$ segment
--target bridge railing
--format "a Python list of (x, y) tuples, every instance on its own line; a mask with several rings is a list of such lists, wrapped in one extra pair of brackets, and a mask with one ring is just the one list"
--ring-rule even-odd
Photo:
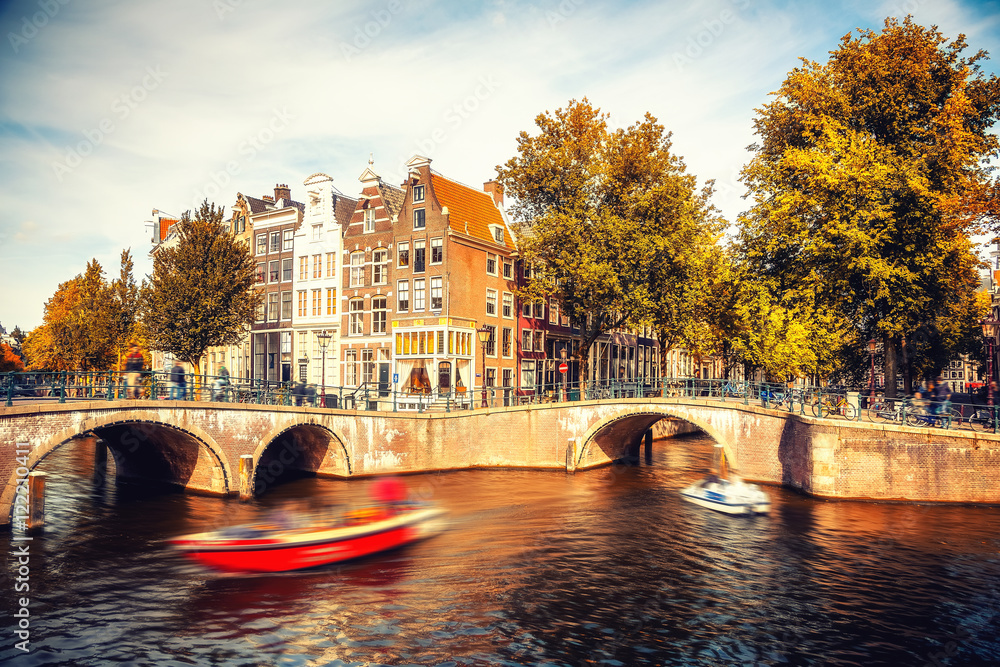
[(861, 388), (797, 386), (716, 379), (682, 378), (643, 378), (589, 382), (556, 382), (528, 387), (454, 387), (423, 391), (400, 390), (385, 383), (369, 382), (353, 387), (318, 385), (210, 375), (186, 375), (183, 383), (172, 381), (169, 373), (147, 371), (136, 375), (119, 372), (58, 372), (7, 373), (0, 376), (0, 395), (9, 407), (16, 401), (39, 400), (57, 401), (142, 399), (199, 401), (391, 411), (440, 412), (579, 401), (612, 401), (654, 397), (669, 398), (678, 397), (753, 405), (821, 418), (991, 432), (1000, 432), (1000, 405), (988, 405), (984, 396), (955, 395), (963, 400), (934, 402), (913, 397), (887, 398)]

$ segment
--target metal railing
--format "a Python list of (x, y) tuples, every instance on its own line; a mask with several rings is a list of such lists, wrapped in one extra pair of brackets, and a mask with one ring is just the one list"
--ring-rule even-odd
[(794, 386), (715, 379), (677, 378), (643, 378), (581, 383), (573, 382), (551, 383), (525, 388), (486, 386), (414, 391), (400, 390), (385, 383), (367, 382), (355, 387), (330, 386), (219, 376), (186, 374), (184, 382), (172, 382), (170, 372), (141, 372), (138, 377), (125, 372), (58, 372), (12, 372), (0, 375), (0, 397), (5, 397), (7, 407), (21, 400), (52, 400), (61, 403), (79, 400), (123, 400), (128, 399), (201, 401), (382, 411), (444, 412), (580, 401), (608, 401), (639, 398), (686, 398), (753, 405), (819, 418), (1000, 433), (1000, 405), (991, 406), (973, 402), (930, 401), (926, 399), (870, 397), (865, 389)]

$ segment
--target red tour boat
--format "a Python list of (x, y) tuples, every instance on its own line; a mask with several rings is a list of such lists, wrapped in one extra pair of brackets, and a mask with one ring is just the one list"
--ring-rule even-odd
[(444, 509), (420, 504), (395, 504), (388, 507), (368, 507), (349, 511), (330, 521), (317, 521), (301, 526), (282, 527), (274, 524), (251, 524), (173, 538), (168, 541), (190, 558), (214, 569), (235, 572), (277, 572), (308, 568), (370, 555), (405, 545), (440, 532), (443, 527)]

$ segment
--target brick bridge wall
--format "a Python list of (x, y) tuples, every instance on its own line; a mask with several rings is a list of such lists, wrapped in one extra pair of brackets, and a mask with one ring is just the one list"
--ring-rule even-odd
[(659, 421), (658, 433), (680, 431), (675, 420), (663, 431), (664, 417), (682, 420), (702, 429), (722, 445), (732, 466), (749, 479), (778, 484), (827, 497), (999, 503), (1000, 499), (1000, 438), (989, 434), (819, 420), (753, 406), (682, 398), (555, 404), (430, 414), (324, 410), (312, 408), (196, 403), (132, 401), (24, 405), (0, 409), (0, 479), (6, 482), (0, 501), (0, 521), (8, 521), (17, 478), (16, 442), (30, 442), (29, 469), (64, 443), (80, 437), (98, 437), (108, 445), (121, 478), (162, 480), (204, 493), (237, 493), (239, 456), (254, 456), (254, 493), (262, 493), (289, 468), (337, 477), (485, 467), (523, 467), (574, 470), (604, 465), (637, 449), (646, 430)]

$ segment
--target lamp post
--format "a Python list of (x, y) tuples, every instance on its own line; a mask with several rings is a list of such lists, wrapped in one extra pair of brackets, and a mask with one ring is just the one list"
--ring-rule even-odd
[(482, 385), (482, 407), (486, 409), (487, 405), (486, 375), (485, 360), (486, 344), (490, 336), (490, 330), (488, 326), (484, 324), (476, 330), (481, 345), (482, 355), (482, 365), (481, 369)]
[(325, 408), (326, 406), (325, 393), (325, 358), (327, 347), (332, 337), (325, 329), (321, 333), (317, 334), (317, 338), (320, 344), (322, 352), (321, 371), (321, 405)]
[(984, 338), (984, 346), (986, 350), (986, 377), (988, 401), (988, 405), (992, 406), (994, 403), (994, 399), (992, 386), (993, 372), (992, 366), (994, 350), (994, 344), (998, 330), (1000, 330), (1000, 321), (990, 319), (980, 321), (982, 327)]
[(870, 388), (869, 407), (874, 400), (875, 384), (875, 370), (874, 359), (877, 343), (875, 339), (871, 339), (868, 343), (868, 347), (871, 360), (871, 371)]

